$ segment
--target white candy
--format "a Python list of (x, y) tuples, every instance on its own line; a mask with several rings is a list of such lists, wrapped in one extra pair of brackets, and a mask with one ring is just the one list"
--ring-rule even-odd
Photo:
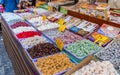
[(9, 12), (5, 13), (2, 13), (2, 15), (7, 22), (11, 21), (12, 20), (19, 19), (23, 20), (21, 17), (13, 13), (7, 13)]
[(101, 62), (100, 61), (94, 62), (96, 61), (91, 61), (90, 63), (77, 71), (70, 75), (119, 75), (116, 70), (115, 70), (113, 66), (109, 61), (105, 61)]
[(24, 47), (27, 48), (31, 47), (40, 43), (46, 43), (47, 41), (44, 37), (38, 36), (33, 36), (35, 37), (26, 38), (25, 40), (21, 40), (23, 41), (21, 42)]

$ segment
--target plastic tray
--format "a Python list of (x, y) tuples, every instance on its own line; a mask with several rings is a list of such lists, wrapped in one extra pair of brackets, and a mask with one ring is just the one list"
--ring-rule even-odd
[[(75, 61), (79, 62), (86, 58), (88, 56), (92, 54), (94, 54), (101, 50), (102, 48), (103, 47), (99, 47), (99, 49), (95, 51), (93, 50), (91, 50), (89, 54), (86, 55), (81, 57), (77, 57), (75, 54), (71, 53), (71, 51), (66, 48), (71, 44), (69, 44), (65, 46), (64, 49), (67, 54), (71, 56), (75, 59)], [(82, 39), (85, 40), (87, 39)]]
[[(38, 59), (36, 59), (32, 61), (33, 63), (40, 75), (42, 75), (42, 74), (35, 63)], [(65, 70), (55, 74), (53, 75), (62, 75), (71, 69), (66, 69), (68, 70)], [(41, 57), (41, 58), (45, 58), (51, 56), (54, 56), (52, 55), (48, 55), (50, 56), (43, 57)], [(57, 53), (55, 54), (59, 54), (61, 53)], [(62, 51), (61, 54), (63, 54)], [(73, 63), (74, 63), (74, 62), (73, 61)], [(39, 58), (39, 59), (40, 59), (40, 58)]]

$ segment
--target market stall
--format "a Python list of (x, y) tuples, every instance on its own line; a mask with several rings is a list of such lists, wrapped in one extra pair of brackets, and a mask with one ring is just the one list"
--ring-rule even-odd
[[(64, 75), (62, 74), (69, 75), (74, 75), (79, 74), (88, 75), (92, 73), (96, 74), (105, 75), (106, 73), (114, 75), (119, 75), (120, 69), (120, 58), (119, 60), (120, 54), (120, 41), (119, 37), (120, 33), (120, 24), (100, 19), (84, 14), (69, 10), (67, 10), (67, 13), (62, 13), (58, 11), (52, 12), (52, 11), (49, 6), (45, 4), (40, 7), (42, 8), (33, 8), (27, 9), (20, 11), (15, 11), (15, 13), (5, 13), (1, 14), (2, 32), (4, 42), (7, 52), (9, 56), (12, 61), (15, 72), (16, 75)], [(91, 65), (95, 66), (92, 69)], [(99, 65), (98, 67), (96, 66)]]

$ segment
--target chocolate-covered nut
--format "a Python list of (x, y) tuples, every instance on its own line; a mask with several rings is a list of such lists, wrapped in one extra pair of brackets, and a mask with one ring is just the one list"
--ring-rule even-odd
[(37, 45), (32, 47), (32, 48), (28, 50), (28, 51), (30, 55), (33, 59), (35, 58), (42, 57), (54, 54), (59, 52), (61, 51), (52, 44), (50, 43), (41, 43)]

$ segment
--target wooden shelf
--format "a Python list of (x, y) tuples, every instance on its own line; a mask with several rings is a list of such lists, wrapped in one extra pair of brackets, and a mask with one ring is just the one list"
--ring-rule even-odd
[(115, 23), (113, 22), (107, 21), (93, 17), (87, 15), (81, 14), (80, 13), (69, 10), (68, 11), (68, 15), (70, 15), (76, 17), (80, 19), (82, 19), (95, 23), (100, 25), (100, 26), (104, 23), (112, 26), (119, 27), (120, 29), (120, 24)]

